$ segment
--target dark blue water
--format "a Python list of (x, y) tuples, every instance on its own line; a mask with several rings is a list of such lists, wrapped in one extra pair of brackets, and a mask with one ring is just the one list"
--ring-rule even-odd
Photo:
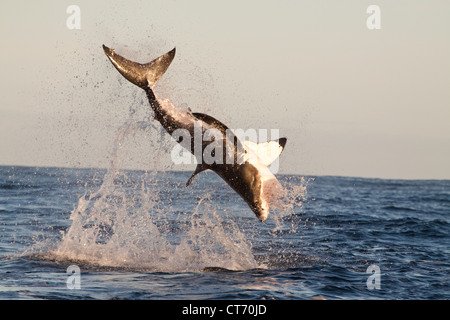
[[(367, 179), (343, 177), (320, 177), (278, 176), (288, 193), (285, 199), (287, 207), (273, 213), (265, 223), (260, 223), (244, 203), (222, 180), (212, 173), (202, 173), (187, 189), (184, 185), (191, 173), (175, 172), (112, 171), (87, 169), (0, 167), (0, 299), (309, 299), (314, 298), (337, 299), (450, 299), (450, 181), (423, 181)], [(78, 265), (80, 273), (66, 273), (70, 265)], [(70, 287), (77, 281), (66, 283), (70, 276), (77, 276), (79, 287)], [(380, 271), (374, 274), (366, 272), (372, 264)]]

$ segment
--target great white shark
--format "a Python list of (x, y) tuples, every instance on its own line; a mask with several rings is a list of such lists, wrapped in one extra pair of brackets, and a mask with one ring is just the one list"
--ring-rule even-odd
[[(143, 64), (129, 60), (121, 56), (111, 49), (103, 45), (104, 52), (117, 70), (128, 80), (145, 91), (150, 105), (154, 113), (154, 117), (171, 136), (178, 129), (183, 129), (190, 133), (191, 140), (188, 145), (198, 164), (194, 172), (186, 184), (187, 187), (197, 174), (206, 170), (211, 170), (215, 172), (235, 191), (242, 197), (261, 222), (265, 221), (268, 217), (271, 204), (277, 199), (282, 191), (281, 185), (269, 168), (272, 162), (276, 160), (284, 149), (287, 139), (283, 138), (261, 143), (256, 143), (249, 141), (240, 141), (223, 123), (209, 115), (201, 113), (196, 113), (176, 107), (168, 100), (158, 99), (154, 92), (153, 88), (166, 71), (173, 60), (176, 52), (175, 48), (150, 62)], [(203, 152), (212, 142), (221, 144), (227, 150), (232, 150), (234, 156), (230, 161), (224, 157), (223, 161), (216, 161), (208, 164), (201, 156)], [(198, 130), (198, 124), (202, 124), (200, 132), (203, 136), (209, 130), (214, 129), (222, 133), (221, 139), (201, 138), (201, 153), (194, 149), (195, 144), (194, 137)], [(181, 144), (181, 138), (177, 140)]]

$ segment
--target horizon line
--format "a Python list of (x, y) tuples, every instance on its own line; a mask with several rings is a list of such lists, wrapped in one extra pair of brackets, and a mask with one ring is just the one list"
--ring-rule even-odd
[[(388, 178), (369, 176), (345, 175), (322, 173), (324, 174), (318, 174), (306, 173), (302, 174), (296, 173), (278, 173), (274, 176), (291, 176), (312, 177), (310, 178), (319, 177), (325, 177), (348, 178), (362, 179), (373, 180), (393, 180), (416, 181), (450, 181), (450, 178)], [(95, 167), (79, 166), (81, 167), (67, 166), (43, 165), (20, 165), (0, 164), (0, 168), (4, 167), (15, 168), (25, 168), (48, 169), (62, 169), (85, 170), (108, 170), (112, 168), (104, 167)], [(190, 169), (184, 170), (164, 169), (166, 170), (158, 169), (147, 169), (125, 168), (119, 168), (118, 170), (126, 171), (145, 172), (149, 171), (156, 172), (168, 172), (181, 173), (192, 174)]]

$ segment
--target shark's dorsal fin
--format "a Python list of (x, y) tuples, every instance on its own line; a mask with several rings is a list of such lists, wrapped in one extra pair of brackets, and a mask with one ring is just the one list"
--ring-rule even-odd
[(256, 143), (248, 140), (244, 142), (245, 147), (248, 153), (252, 153), (257, 155), (259, 162), (264, 165), (269, 166), (277, 159), (284, 149), (287, 139), (285, 138), (281, 138), (279, 139), (265, 142), (261, 143)]
[(234, 133), (233, 130), (230, 129), (224, 124), (220, 121), (209, 115), (201, 113), (192, 113), (196, 118), (206, 123), (216, 129), (220, 131), (224, 137), (233, 141), (235, 148), (237, 145), (237, 150), (242, 150), (240, 151), (245, 152), (245, 148), (242, 144), (241, 142)]
[(206, 114), (200, 113), (192, 113), (196, 118), (212, 126), (217, 129), (225, 136), (226, 134), (226, 132), (229, 128), (224, 124), (218, 120), (211, 116)]
[(186, 187), (189, 186), (192, 181), (197, 174), (208, 169), (209, 169), (206, 165), (202, 164), (198, 164), (195, 170), (189, 179), (186, 184)]

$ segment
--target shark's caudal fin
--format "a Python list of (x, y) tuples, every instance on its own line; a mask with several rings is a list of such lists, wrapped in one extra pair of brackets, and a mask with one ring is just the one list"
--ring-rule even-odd
[(153, 87), (165, 72), (171, 63), (175, 55), (175, 48), (154, 60), (148, 63), (142, 64), (128, 60), (114, 52), (114, 50), (103, 45), (104, 52), (118, 71), (128, 80), (132, 83), (144, 89), (147, 87)]

